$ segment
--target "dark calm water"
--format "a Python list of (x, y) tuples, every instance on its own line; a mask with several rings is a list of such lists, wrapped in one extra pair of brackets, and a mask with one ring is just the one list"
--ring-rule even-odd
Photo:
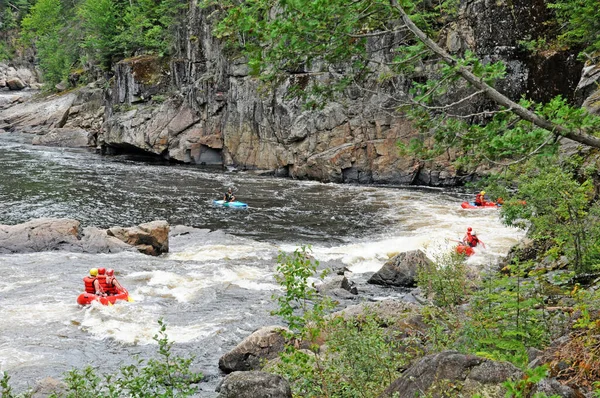
[[(467, 226), (473, 226), (489, 248), (468, 260), (473, 265), (491, 265), (518, 240), (523, 233), (501, 225), (493, 211), (474, 212), (459, 209), (464, 196), (439, 190), (340, 185), (282, 179), (180, 165), (171, 165), (124, 157), (103, 157), (85, 150), (32, 147), (26, 137), (0, 133), (0, 224), (14, 224), (41, 217), (62, 217), (78, 219), (88, 227), (130, 226), (157, 219), (198, 228), (190, 233), (170, 236), (171, 253), (155, 258), (136, 253), (104, 254), (95, 255), (63, 252), (0, 255), (0, 371), (8, 371), (21, 391), (45, 376), (59, 377), (71, 368), (92, 365), (102, 373), (111, 372), (138, 356), (148, 359), (157, 349), (152, 337), (158, 329), (158, 319), (165, 319), (176, 354), (194, 354), (193, 367), (207, 375), (198, 397), (215, 397), (214, 387), (222, 377), (217, 367), (219, 357), (258, 327), (281, 322), (268, 314), (273, 307), (272, 295), (280, 291), (273, 278), (278, 251), (291, 251), (302, 244), (311, 244), (314, 256), (326, 265), (349, 267), (349, 278), (359, 284), (359, 301), (402, 296), (405, 292), (365, 287), (364, 281), (394, 253), (421, 248), (433, 257), (452, 248), (452, 240), (461, 237)], [(81, 308), (75, 301), (83, 286), (81, 279), (92, 266), (113, 267), (135, 301), (107, 307), (96, 305)], [(233, 186), (239, 199), (250, 205), (246, 210), (213, 207), (212, 199), (219, 199), (228, 186)]]

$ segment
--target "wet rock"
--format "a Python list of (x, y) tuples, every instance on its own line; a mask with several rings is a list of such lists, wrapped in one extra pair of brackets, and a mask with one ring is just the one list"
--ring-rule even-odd
[(141, 252), (150, 255), (156, 256), (169, 251), (169, 233), (170, 225), (165, 221), (153, 221), (153, 222), (142, 224), (136, 227), (125, 228), (121, 227), (113, 227), (107, 230), (108, 236), (113, 236), (130, 245), (135, 247)]
[[(79, 221), (71, 219), (40, 218), (21, 224), (11, 226), (7, 225), (0, 225), (0, 253), (25, 253), (58, 250), (89, 253), (113, 253), (140, 249), (112, 236), (108, 235), (107, 231), (92, 227), (82, 228)], [(145, 228), (155, 234), (155, 239), (160, 239), (162, 246), (158, 243), (158, 247), (164, 247), (164, 224), (160, 221), (141, 225), (133, 228)], [(166, 232), (168, 235), (168, 224)], [(166, 244), (168, 249), (168, 238)]]
[(6, 225), (0, 225), (0, 253), (20, 253), (35, 252), (55, 250), (69, 250), (79, 246), (81, 235), (81, 226), (79, 221), (70, 219), (61, 219), (44, 218), (33, 220), (25, 223), (12, 226)]
[(288, 382), (282, 376), (256, 371), (252, 371), (242, 372), (238, 371), (232, 373), (226, 377), (222, 384), (218, 387), (217, 392), (219, 392), (218, 398), (292, 398), (291, 388)]
[(61, 147), (95, 147), (96, 145), (94, 135), (86, 130), (77, 128), (52, 128), (47, 134), (35, 136), (32, 141), (33, 146), (34, 145), (56, 146)]
[(135, 248), (116, 238), (107, 234), (106, 230), (93, 227), (85, 227), (84, 226), (80, 244), (84, 252), (91, 253), (116, 253), (126, 251), (135, 251)]
[(286, 340), (282, 334), (286, 329), (280, 326), (270, 326), (259, 329), (246, 338), (232, 350), (222, 356), (219, 360), (219, 368), (223, 371), (227, 373), (235, 371), (247, 371), (260, 369), (264, 361), (274, 359), (283, 350)]
[(24, 82), (19, 78), (18, 77), (14, 77), (6, 80), (6, 86), (8, 86), (10, 90), (15, 91), (24, 89), (26, 86)]
[(347, 298), (349, 293), (352, 295), (358, 295), (358, 290), (354, 283), (350, 281), (344, 276), (337, 275), (332, 278), (326, 282), (316, 286), (316, 290), (323, 295), (330, 295), (337, 296), (341, 294), (344, 298)]
[(400, 253), (392, 258), (384, 264), (382, 268), (373, 275), (367, 282), (371, 284), (375, 284), (387, 286), (412, 287), (416, 285), (416, 278), (418, 267), (431, 267), (432, 263), (421, 250), (416, 250), (407, 252)]
[(512, 364), (494, 361), (471, 355), (466, 355), (453, 351), (445, 351), (438, 354), (426, 356), (410, 367), (381, 394), (380, 398), (392, 397), (395, 393), (403, 397), (426, 395), (434, 398), (451, 395), (453, 384), (462, 386), (459, 393), (463, 396), (471, 396), (478, 393), (486, 397), (503, 397), (506, 391), (502, 384), (506, 380), (511, 379), (516, 380), (522, 376), (522, 372)]
[(57, 396), (61, 396), (65, 394), (67, 386), (64, 382), (54, 379), (50, 377), (47, 377), (37, 382), (37, 383), (31, 392), (31, 398), (45, 398), (51, 396), (53, 393)]

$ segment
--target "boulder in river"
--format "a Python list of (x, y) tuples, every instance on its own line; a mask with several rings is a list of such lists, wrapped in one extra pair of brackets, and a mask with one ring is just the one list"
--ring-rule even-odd
[(128, 244), (137, 248), (140, 252), (155, 256), (169, 251), (169, 224), (165, 221), (152, 221), (152, 222), (141, 224), (136, 227), (125, 228), (121, 227), (113, 227), (107, 230), (107, 235), (115, 237)]
[(382, 268), (373, 275), (367, 283), (387, 286), (408, 287), (414, 287), (416, 284), (416, 278), (419, 267), (431, 267), (432, 263), (420, 249), (412, 251), (400, 253), (393, 257), (384, 264)]
[(32, 141), (32, 145), (40, 145), (64, 147), (90, 147), (95, 146), (95, 141), (94, 134), (86, 130), (79, 128), (52, 128), (47, 134), (35, 136)]
[(288, 382), (281, 376), (258, 371), (250, 371), (244, 372), (240, 371), (236, 371), (227, 376), (223, 382), (216, 391), (220, 393), (217, 398), (292, 398), (291, 388)]
[(246, 338), (233, 349), (229, 352), (223, 355), (219, 360), (219, 368), (226, 373), (237, 371), (247, 371), (260, 369), (263, 362), (269, 360), (276, 358), (283, 349), (286, 342), (283, 332), (287, 329), (280, 326), (267, 326), (259, 329)]
[[(142, 230), (137, 240), (132, 237), (127, 241), (123, 241), (103, 230), (93, 227), (82, 228), (80, 221), (71, 219), (41, 218), (15, 225), (0, 225), (0, 253), (26, 253), (59, 250), (89, 253), (111, 253), (136, 250), (149, 254), (155, 255), (168, 251), (168, 239), (169, 225), (164, 221), (156, 221), (131, 228), (133, 230)], [(126, 230), (128, 229), (115, 227), (119, 230)]]

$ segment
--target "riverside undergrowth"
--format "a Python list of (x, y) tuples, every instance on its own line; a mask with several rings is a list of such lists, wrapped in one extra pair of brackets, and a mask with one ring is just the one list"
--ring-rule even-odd
[(290, 381), (294, 396), (301, 397), (357, 397), (376, 397), (395, 379), (399, 376), (399, 371), (414, 354), (408, 347), (407, 342), (397, 338), (396, 333), (383, 327), (385, 321), (374, 314), (367, 312), (357, 317), (347, 317), (341, 314), (330, 314), (336, 304), (326, 297), (319, 296), (313, 284), (308, 281), (315, 273), (319, 263), (310, 257), (310, 248), (303, 246), (291, 254), (280, 253), (277, 279), (284, 289), (283, 295), (276, 298), (280, 308), (273, 313), (283, 317), (292, 331), (287, 335), (289, 342), (279, 360), (267, 366), (267, 370), (280, 374)]
[[(377, 397), (395, 380), (410, 363), (422, 356), (446, 350), (454, 350), (498, 361), (508, 361), (523, 370), (524, 378), (504, 381), (503, 386), (507, 397), (548, 397), (543, 393), (535, 392), (537, 383), (544, 378), (553, 377), (591, 394), (597, 386), (600, 363), (598, 332), (600, 328), (600, 295), (592, 289), (575, 288), (563, 280), (553, 285), (544, 272), (534, 272), (532, 264), (515, 261), (500, 272), (491, 270), (478, 278), (473, 278), (473, 272), (454, 256), (439, 256), (434, 266), (419, 268), (418, 282), (432, 304), (418, 309), (428, 328), (412, 336), (398, 329), (403, 314), (395, 314), (395, 319), (383, 319), (380, 315), (366, 310), (359, 315), (351, 316), (342, 312), (332, 314), (333, 304), (329, 299), (319, 296), (310, 281), (319, 264), (311, 258), (309, 249), (303, 247), (292, 254), (281, 253), (278, 279), (284, 288), (284, 294), (278, 299), (280, 306), (278, 313), (292, 326), (288, 338), (289, 343), (279, 359), (266, 365), (265, 370), (280, 374), (290, 381), (295, 397)], [(529, 363), (531, 347), (539, 349), (540, 360), (531, 368)], [(460, 384), (453, 383), (453, 393), (461, 390)], [(434, 385), (444, 384), (447, 380), (437, 380)], [(550, 345), (560, 337), (562, 343)]]

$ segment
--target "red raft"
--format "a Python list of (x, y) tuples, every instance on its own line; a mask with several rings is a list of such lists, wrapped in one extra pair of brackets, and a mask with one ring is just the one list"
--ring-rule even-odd
[(98, 296), (94, 294), (86, 293), (85, 292), (80, 294), (77, 299), (77, 303), (81, 305), (89, 305), (92, 301), (97, 301), (104, 305), (108, 305), (113, 304), (118, 300), (122, 300), (127, 301), (129, 300), (129, 295), (126, 290), (115, 295), (105, 296)]
[(471, 209), (492, 208), (497, 208), (501, 206), (500, 204), (493, 202), (487, 202), (483, 205), (478, 206), (473, 202), (468, 202), (464, 201), (466, 202), (462, 202), (461, 207), (464, 209)]
[(456, 253), (465, 255), (466, 256), (471, 256), (476, 253), (475, 252), (473, 248), (467, 245), (459, 244), (456, 248)]

